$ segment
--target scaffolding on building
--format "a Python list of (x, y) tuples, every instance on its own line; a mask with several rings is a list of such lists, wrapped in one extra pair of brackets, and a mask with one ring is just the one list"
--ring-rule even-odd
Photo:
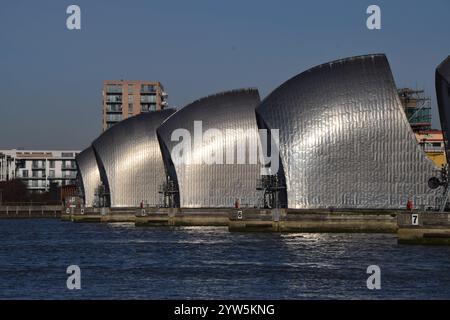
[(419, 90), (408, 88), (403, 88), (398, 90), (398, 93), (407, 118), (414, 132), (420, 132), (424, 131), (431, 130), (432, 126), (431, 121), (432, 118), (431, 113), (431, 98), (424, 95), (424, 90)]

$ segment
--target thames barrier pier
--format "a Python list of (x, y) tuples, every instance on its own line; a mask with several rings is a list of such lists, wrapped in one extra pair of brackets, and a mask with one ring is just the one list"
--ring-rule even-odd
[[(384, 233), (397, 234), (399, 244), (450, 245), (450, 214), (446, 213), (417, 211), (409, 212), (397, 210), (366, 210), (350, 211), (271, 209), (205, 209), (147, 208), (144, 213), (140, 210), (108, 212), (94, 212), (86, 213), (74, 212), (61, 214), (61, 220), (79, 223), (103, 223), (126, 222), (133, 223), (138, 227), (200, 226), (228, 227), (229, 232), (316, 233)], [(14, 218), (20, 217), (25, 218), (29, 216), (22, 214), (16, 215), (12, 212), (9, 217)], [(42, 217), (49, 217), (47, 214)]]
[(236, 232), (240, 231), (269, 232), (330, 233), (395, 233), (397, 230), (397, 212), (393, 211), (368, 210), (366, 211), (341, 211), (335, 212), (315, 210), (298, 210), (277, 209), (273, 210), (250, 210), (238, 211), (230, 214), (229, 221), (229, 230)]
[(426, 212), (420, 213), (403, 213), (398, 215), (398, 242), (402, 244), (415, 244), (450, 245), (450, 214), (446, 213)]
[[(142, 114), (122, 121), (104, 132), (76, 158), (80, 174), (78, 178), (83, 205), (63, 214), (62, 219), (77, 222), (131, 222), (138, 226), (227, 226), (230, 232), (339, 232), (398, 233), (399, 243), (448, 243), (449, 217), (447, 213), (450, 187), (447, 164), (438, 168), (419, 145), (406, 116), (387, 58), (382, 54), (372, 54), (333, 61), (312, 68), (286, 81), (261, 101), (257, 89), (242, 89), (226, 91), (199, 99), (179, 110), (169, 109)], [(436, 69), (436, 90), (447, 155), (450, 120), (450, 56)], [(229, 148), (256, 141), (268, 147), (255, 163), (236, 161), (236, 153), (229, 153)], [(196, 142), (196, 134), (210, 130), (220, 131), (220, 135)], [(172, 137), (177, 131), (184, 143), (182, 153), (173, 153), (180, 145)], [(210, 153), (215, 155), (214, 162), (203, 161)], [(250, 158), (251, 152), (245, 149), (245, 161)]]

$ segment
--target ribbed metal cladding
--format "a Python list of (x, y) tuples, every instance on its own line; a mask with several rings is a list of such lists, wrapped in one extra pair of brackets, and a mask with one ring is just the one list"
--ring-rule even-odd
[(436, 91), (439, 113), (440, 117), (441, 127), (443, 131), (446, 149), (447, 159), (450, 159), (450, 147), (449, 143), (450, 139), (450, 55), (437, 67), (435, 79), (436, 83)]
[(76, 161), (78, 169), (78, 175), (77, 179), (81, 184), (81, 192), (84, 199), (84, 203), (86, 207), (92, 207), (96, 205), (95, 190), (101, 183), (99, 171), (94, 151), (92, 147), (88, 147), (76, 156)]
[(383, 208), (388, 209), (405, 207), (408, 197), (414, 198), (415, 206), (433, 206), (437, 204), (437, 195), (427, 187), (427, 180), (436, 173), (436, 168), (420, 148), (405, 116), (388, 62), (384, 55), (376, 54), (345, 59), (327, 63), (311, 69), (287, 81), (268, 96), (256, 109), (258, 123), (265, 123), (270, 129), (280, 129), (280, 156), (285, 175), (289, 208)]
[(150, 206), (156, 206), (161, 204), (159, 188), (165, 181), (165, 173), (163, 161), (156, 134), (156, 129), (166, 118), (174, 113), (175, 109), (164, 109), (166, 110), (144, 113), (124, 120), (107, 130), (99, 137), (92, 144), (98, 158), (100, 173), (103, 182), (109, 195), (110, 207), (138, 207), (142, 201)]
[[(219, 93), (196, 101), (186, 106), (165, 121), (157, 131), (163, 149), (169, 157), (178, 141), (171, 141), (171, 136), (175, 129), (185, 129), (189, 131), (192, 138), (192, 153), (186, 156), (192, 159), (200, 159), (204, 156), (214, 152), (222, 150), (224, 157), (230, 149), (246, 141), (258, 142), (258, 131), (255, 118), (255, 108), (260, 101), (259, 94), (256, 89), (243, 89)], [(239, 164), (235, 161), (229, 165), (224, 159), (223, 164), (195, 163), (173, 163), (172, 159), (165, 159), (169, 167), (168, 173), (173, 181), (178, 181), (179, 195), (179, 205), (183, 208), (199, 208), (232, 207), (236, 199), (240, 198), (242, 206), (255, 206), (261, 197), (256, 189), (261, 167), (257, 164), (250, 164), (249, 157), (249, 150), (246, 149), (246, 164)], [(223, 134), (221, 140), (205, 141), (198, 149), (194, 145), (194, 121), (201, 121), (203, 133), (210, 129), (219, 129)]]

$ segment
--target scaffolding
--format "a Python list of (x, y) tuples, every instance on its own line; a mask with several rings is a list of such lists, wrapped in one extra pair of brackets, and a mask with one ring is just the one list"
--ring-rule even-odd
[(398, 90), (398, 93), (407, 118), (410, 124), (413, 131), (418, 132), (430, 130), (432, 125), (431, 122), (431, 98), (424, 95), (424, 90), (416, 90), (408, 88), (403, 88)]
[(278, 175), (266, 175), (258, 180), (257, 186), (257, 190), (264, 191), (262, 205), (263, 208), (276, 209), (286, 207), (286, 205), (281, 198), (280, 193), (281, 192), (286, 189), (286, 188), (280, 180)]
[(159, 193), (162, 194), (162, 204), (161, 202), (162, 207), (167, 208), (176, 208), (177, 206), (177, 199), (179, 196), (179, 192), (176, 181), (171, 180), (169, 176), (166, 177), (166, 182), (159, 187)]

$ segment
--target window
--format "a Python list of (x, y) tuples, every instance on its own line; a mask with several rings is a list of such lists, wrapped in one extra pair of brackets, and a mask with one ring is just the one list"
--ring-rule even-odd
[(32, 174), (33, 178), (38, 178), (39, 176), (39, 171), (33, 171)]
[(122, 96), (121, 94), (119, 95), (108, 95), (106, 98), (106, 102), (109, 103), (121, 103), (122, 101)]
[(142, 95), (141, 98), (141, 102), (144, 103), (155, 103), (156, 101), (156, 96), (154, 95)]
[(433, 143), (433, 145), (432, 143), (433, 147), (441, 147), (441, 143)]
[(49, 173), (49, 178), (54, 178), (55, 176), (55, 170), (50, 170)]
[(128, 106), (128, 113), (132, 114), (133, 112), (133, 103), (129, 103)]
[(130, 94), (128, 96), (128, 101), (129, 103), (133, 103), (133, 96), (134, 95)]
[(25, 160), (19, 160), (17, 164), (19, 168), (25, 168), (26, 166)]
[(107, 114), (106, 117), (106, 121), (109, 122), (117, 122), (122, 120), (122, 114)]
[(155, 92), (156, 90), (155, 86), (153, 85), (144, 84), (142, 85), (141, 86), (141, 92)]
[(112, 105), (107, 105), (106, 110), (108, 112), (122, 112), (122, 106), (121, 104), (117, 105), (118, 104), (114, 104)]
[(128, 93), (133, 93), (134, 92), (134, 88), (133, 84), (129, 84), (128, 87)]
[(106, 86), (106, 92), (109, 93), (118, 93), (122, 92), (122, 85), (120, 84), (111, 84)]
[(28, 170), (23, 170), (22, 173), (22, 177), (26, 178), (27, 176), (28, 178)]
[(51, 168), (55, 168), (55, 160), (50, 160), (49, 163), (49, 167)]
[(66, 168), (73, 168), (73, 161), (69, 160), (67, 161), (65, 161), (64, 166)]

